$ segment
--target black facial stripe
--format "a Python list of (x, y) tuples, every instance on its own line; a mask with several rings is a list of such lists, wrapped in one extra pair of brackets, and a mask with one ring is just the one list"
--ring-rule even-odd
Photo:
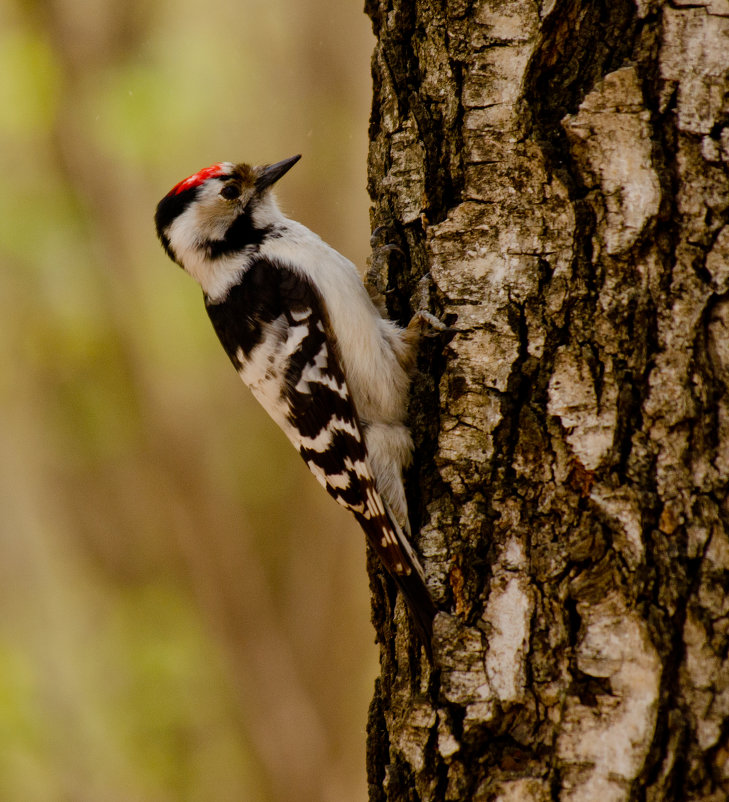
[[(255, 196), (230, 225), (223, 240), (209, 240), (203, 243), (208, 258), (215, 259), (223, 257), (252, 246), (259, 246), (267, 236), (277, 237), (281, 234), (275, 231), (272, 226), (257, 228), (253, 225), (250, 213), (258, 200)], [(199, 184), (179, 192), (173, 192), (164, 197), (157, 206), (155, 214), (155, 222), (157, 233), (169, 255), (174, 261), (175, 257), (169, 246), (169, 239), (164, 236), (164, 231), (182, 213), (197, 196)], [(208, 181), (218, 181), (222, 185), (230, 180), (230, 175), (209, 177)]]
[(216, 259), (242, 250), (247, 247), (259, 246), (271, 231), (273, 227), (269, 226), (259, 229), (254, 227), (249, 214), (245, 211), (238, 215), (228, 229), (223, 240), (208, 240), (205, 244), (207, 254), (210, 259)]

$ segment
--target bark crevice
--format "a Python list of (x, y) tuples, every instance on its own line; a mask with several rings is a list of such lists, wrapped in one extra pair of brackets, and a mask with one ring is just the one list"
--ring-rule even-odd
[(378, 37), (370, 157), (373, 226), (395, 223), (407, 259), (391, 271), (391, 311), (404, 315), (418, 279), (430, 274), (439, 313), (454, 315), (461, 330), (440, 353), (431, 344), (419, 361), (411, 410), (418, 447), (408, 495), (419, 511), (417, 542), (440, 613), (435, 622), (433, 669), (408, 644), (403, 615), (377, 617), (383, 648), (382, 708), (390, 739), (378, 741), (385, 799), (631, 800), (729, 799), (728, 757), (729, 692), (721, 672), (729, 676), (729, 537), (729, 404), (725, 376), (729, 374), (729, 106), (729, 19), (716, 13), (724, 0), (708, 0), (699, 8), (642, 0), (601, 3), (480, 0), (472, 3), (383, 0), (367, 4)]

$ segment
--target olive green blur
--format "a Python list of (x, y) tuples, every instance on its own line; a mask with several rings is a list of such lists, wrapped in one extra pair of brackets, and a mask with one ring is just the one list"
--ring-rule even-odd
[(154, 236), (155, 204), (175, 183), (208, 164), (223, 160), (268, 164), (302, 152), (303, 158), (277, 187), (281, 206), (363, 267), (369, 245), (368, 201), (365, 188), (372, 34), (359, 2), (336, 0), (161, 0), (0, 0), (0, 763), (0, 800), (6, 802), (355, 802), (366, 799), (364, 730), (377, 659), (369, 610), (364, 538), (351, 518), (328, 497), (236, 376), (207, 320), (198, 286), (168, 259)]

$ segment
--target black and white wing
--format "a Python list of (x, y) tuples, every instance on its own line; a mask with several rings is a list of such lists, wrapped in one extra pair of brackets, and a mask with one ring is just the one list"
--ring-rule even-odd
[(316, 478), (336, 500), (354, 514), (380, 559), (403, 591), (425, 643), (429, 649), (434, 607), (425, 585), (422, 569), (415, 554), (397, 523), (388, 515), (369, 466), (360, 423), (337, 352), (337, 343), (329, 324), (323, 302), (315, 288), (293, 270), (260, 259), (252, 264), (222, 302), (214, 303), (206, 299), (207, 311), (220, 340), (242, 379), (299, 452)]

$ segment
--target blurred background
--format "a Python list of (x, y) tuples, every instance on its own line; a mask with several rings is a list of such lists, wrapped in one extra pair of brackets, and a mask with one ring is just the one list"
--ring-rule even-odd
[(360, 4), (335, 0), (93, 0), (0, 0), (0, 586), (0, 799), (4, 802), (166, 802), (170, 800), (356, 801), (367, 798), (364, 764), (366, 714), (378, 661), (370, 619), (363, 535), (323, 491), (238, 379), (210, 328), (197, 285), (167, 259), (155, 238), (152, 219), (156, 202), (180, 179), (217, 160), (273, 162), (300, 152), (304, 158), (278, 187), (282, 207), (364, 267), (369, 233), (365, 181), (372, 33)]

